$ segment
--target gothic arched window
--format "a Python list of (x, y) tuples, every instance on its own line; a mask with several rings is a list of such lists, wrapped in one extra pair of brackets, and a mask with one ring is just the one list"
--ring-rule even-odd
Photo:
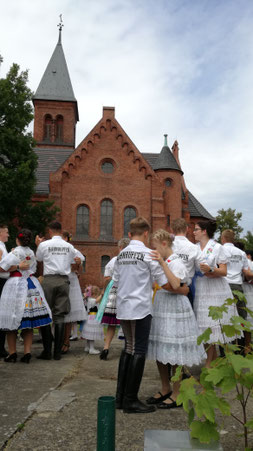
[(101, 258), (101, 271), (103, 275), (104, 273), (105, 267), (110, 260), (110, 257), (106, 255), (103, 255)]
[(101, 205), (100, 216), (100, 237), (103, 238), (111, 238), (112, 236), (113, 216), (113, 204), (111, 200), (107, 199), (102, 201)]
[(58, 115), (56, 119), (56, 141), (61, 142), (63, 142), (63, 116), (59, 115)]
[(129, 228), (130, 221), (136, 217), (136, 212), (135, 208), (131, 207), (126, 207), (124, 211), (124, 236), (128, 236)]
[(89, 208), (85, 205), (81, 205), (77, 208), (76, 223), (76, 235), (80, 237), (88, 237), (89, 235)]
[(53, 120), (51, 115), (47, 114), (44, 119), (44, 131), (43, 140), (48, 142), (52, 141), (52, 132)]

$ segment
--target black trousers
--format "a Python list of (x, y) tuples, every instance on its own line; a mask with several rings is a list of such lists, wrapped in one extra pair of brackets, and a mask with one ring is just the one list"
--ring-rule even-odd
[(152, 318), (151, 314), (142, 319), (132, 320), (121, 320), (121, 325), (124, 333), (125, 339), (125, 352), (128, 354), (142, 354), (146, 355), (148, 347), (148, 342), (150, 331)]

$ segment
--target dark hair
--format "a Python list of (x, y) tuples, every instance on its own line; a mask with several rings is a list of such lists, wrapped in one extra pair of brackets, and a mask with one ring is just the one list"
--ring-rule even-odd
[(4, 223), (0, 223), (0, 229), (7, 228), (9, 227)]
[(20, 245), (25, 247), (30, 245), (32, 240), (32, 232), (28, 229), (21, 229), (21, 231), (17, 233), (17, 238), (20, 243)]
[(239, 248), (240, 250), (244, 251), (245, 247), (244, 243), (240, 241), (236, 241), (238, 242), (234, 242), (235, 247)]
[(213, 238), (214, 234), (216, 230), (217, 225), (215, 220), (210, 220), (208, 221), (198, 221), (197, 224), (201, 229), (202, 230), (206, 230), (207, 234), (209, 238)]
[(56, 231), (61, 231), (62, 229), (61, 223), (57, 221), (54, 221), (49, 224), (49, 229)]
[(250, 255), (253, 260), (253, 251), (251, 250), (245, 250), (246, 255)]
[(67, 238), (67, 242), (70, 242), (71, 241), (72, 235), (71, 233), (67, 231), (63, 231), (62, 234), (63, 237), (66, 238)]

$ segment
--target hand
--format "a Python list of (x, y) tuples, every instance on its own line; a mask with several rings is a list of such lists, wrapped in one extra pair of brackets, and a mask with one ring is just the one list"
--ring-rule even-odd
[(36, 246), (38, 247), (41, 242), (45, 240), (45, 238), (43, 237), (38, 236), (40, 235), (36, 235), (35, 242)]
[(25, 260), (23, 261), (19, 264), (19, 268), (24, 271), (29, 269), (30, 266), (29, 261)]
[(74, 260), (79, 267), (81, 264), (81, 259), (79, 257), (75, 257)]
[(202, 273), (206, 274), (207, 273), (211, 270), (210, 266), (204, 263), (201, 263), (200, 265), (200, 269)]
[(152, 260), (156, 260), (157, 261), (162, 265), (164, 262), (164, 261), (159, 252), (155, 250), (153, 250), (153, 252), (152, 250), (150, 254), (152, 259)]

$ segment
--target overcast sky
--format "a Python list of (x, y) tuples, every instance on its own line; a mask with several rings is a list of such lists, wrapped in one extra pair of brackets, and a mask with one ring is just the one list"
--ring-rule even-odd
[(0, 53), (5, 59), (1, 66), (0, 77), (5, 76), (13, 62), (18, 63), (22, 70), (29, 69), (29, 85), (32, 90), (36, 90), (58, 40), (59, 14), (63, 17), (62, 43), (75, 95), (78, 102), (80, 121), (77, 127), (77, 145), (102, 117), (102, 106), (115, 106), (117, 120), (141, 152), (160, 152), (163, 142), (163, 134), (168, 133), (168, 142), (171, 147), (176, 139), (179, 143), (181, 163), (188, 189), (192, 192), (211, 214), (215, 215), (219, 209), (231, 207), (243, 213), (242, 226), (246, 235), (247, 230), (253, 231), (252, 195), (253, 189), (252, 162), (253, 144), (253, 0), (42, 0), (0, 0)]

